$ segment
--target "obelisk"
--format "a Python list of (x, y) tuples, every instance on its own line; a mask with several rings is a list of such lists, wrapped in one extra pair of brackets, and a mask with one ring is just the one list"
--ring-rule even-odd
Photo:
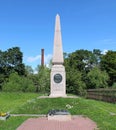
[(62, 43), (61, 31), (60, 22), (60, 17), (57, 13), (56, 17), (55, 26), (54, 42), (53, 57), (52, 62), (51, 77), (50, 95), (50, 97), (66, 97), (66, 83), (65, 68), (63, 64), (64, 62), (63, 54)]

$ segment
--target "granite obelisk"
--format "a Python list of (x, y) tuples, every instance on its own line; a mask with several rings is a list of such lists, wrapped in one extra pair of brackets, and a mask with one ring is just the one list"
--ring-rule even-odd
[(61, 31), (60, 22), (60, 17), (57, 13), (56, 17), (55, 26), (54, 42), (53, 57), (52, 62), (51, 77), (50, 95), (50, 97), (66, 97), (66, 79), (65, 68), (63, 64), (64, 62), (63, 54), (62, 43)]

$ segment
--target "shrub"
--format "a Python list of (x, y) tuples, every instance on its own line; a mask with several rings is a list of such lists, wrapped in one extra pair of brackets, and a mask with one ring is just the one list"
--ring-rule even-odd
[(116, 82), (114, 82), (112, 86), (112, 88), (116, 88)]
[(15, 73), (10, 74), (8, 81), (9, 82), (5, 82), (3, 86), (3, 91), (12, 92), (20, 92), (18, 91), (23, 92), (34, 92), (35, 90), (35, 88), (33, 82), (29, 79), (28, 78), (19, 76), (18, 73), (15, 72)]
[(107, 88), (108, 87), (108, 83), (107, 82), (109, 78), (108, 74), (104, 71), (102, 71), (98, 68), (97, 67), (93, 68), (87, 75), (88, 83), (87, 85), (89, 89), (92, 88), (92, 89), (95, 88)]

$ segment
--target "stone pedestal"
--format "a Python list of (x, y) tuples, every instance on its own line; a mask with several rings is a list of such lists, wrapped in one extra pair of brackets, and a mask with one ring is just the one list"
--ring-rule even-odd
[(54, 65), (52, 66), (51, 75), (51, 86), (50, 91), (51, 89), (50, 93), (50, 97), (66, 97), (66, 89), (65, 85), (66, 87), (65, 81), (66, 83), (65, 74), (65, 69), (63, 65)]
[(48, 120), (52, 120), (63, 121), (70, 121), (72, 118), (70, 113), (66, 110), (51, 110), (48, 114)]
[(52, 116), (48, 116), (48, 120), (52, 120), (61, 121), (70, 121), (72, 119), (71, 116), (72, 115), (54, 115)]

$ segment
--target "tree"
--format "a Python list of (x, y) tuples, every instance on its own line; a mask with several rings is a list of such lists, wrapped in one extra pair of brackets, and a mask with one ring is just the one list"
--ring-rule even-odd
[(97, 66), (98, 67), (99, 67), (99, 63), (101, 59), (101, 55), (102, 55), (100, 50), (98, 49), (94, 49), (93, 52), (91, 51), (80, 49), (82, 50), (78, 50), (72, 53), (67, 55), (66, 53), (65, 56), (65, 66), (67, 63), (67, 59), (68, 61), (68, 65), (73, 68), (78, 69), (76, 70), (83, 72), (81, 71), (86, 71), (87, 74), (92, 68)]
[[(100, 71), (100, 63), (102, 55), (100, 50), (99, 49), (95, 49), (92, 51), (85, 50), (81, 49), (82, 50), (77, 50), (74, 52), (67, 55), (68, 54), (63, 55), (65, 56), (65, 64), (64, 64), (66, 69), (67, 81), (67, 92), (76, 93), (80, 94), (81, 95), (86, 94), (85, 90), (86, 90), (87, 86), (89, 88), (106, 87), (107, 85), (107, 80), (108, 76), (107, 76), (106, 72), (102, 71)], [(102, 77), (101, 81), (100, 80), (98, 76), (97, 79), (94, 79), (96, 75), (96, 74)], [(106, 74), (104, 75), (100, 75), (100, 73)], [(100, 82), (98, 81), (102, 82), (101, 84)], [(103, 82), (104, 84), (102, 84)]]
[(38, 84), (37, 82), (38, 88), (38, 92), (44, 93), (48, 93), (50, 89), (50, 69), (45, 66), (38, 66), (37, 70), (38, 70), (37, 78), (38, 80)]
[(87, 85), (88, 89), (92, 88), (90, 89), (99, 88), (104, 88), (108, 87), (108, 83), (107, 82), (109, 78), (108, 74), (104, 71), (101, 71), (99, 68), (95, 67), (87, 74)]
[(19, 76), (17, 72), (13, 72), (15, 73), (11, 73), (7, 82), (4, 83), (3, 87), (3, 91), (12, 92), (35, 92), (35, 88), (33, 83), (32, 80), (28, 79), (28, 78), (23, 76)]
[(23, 63), (22, 64), (23, 60), (23, 53), (21, 52), (19, 47), (16, 47), (8, 49), (7, 54), (7, 62), (9, 63), (7, 63), (9, 67), (13, 69), (14, 71), (18, 72), (19, 75), (25, 75), (25, 67)]
[(66, 88), (68, 93), (78, 94), (81, 95), (85, 95), (86, 93), (85, 88), (86, 90), (86, 84), (83, 82), (82, 77), (82, 73), (72, 68), (69, 68), (68, 72), (67, 70), (66, 73)]
[(100, 50), (98, 49), (94, 49), (93, 52), (93, 58), (94, 56), (93, 60), (94, 66), (99, 66), (101, 60), (102, 54)]
[(13, 47), (15, 48), (11, 48), (6, 51), (2, 52), (1, 50), (0, 53), (0, 73), (1, 73), (7, 76), (7, 77), (13, 72), (18, 72), (19, 75), (25, 75), (25, 67), (23, 63), (22, 64), (23, 55), (19, 48), (20, 47)]
[(6, 51), (0, 51), (0, 78), (1, 76), (0, 83), (0, 87), (2, 90), (2, 86), (5, 81), (6, 83), (6, 81), (9, 77), (10, 74), (14, 72), (16, 72), (20, 75), (25, 75), (25, 67), (23, 63), (22, 62), (23, 56), (22, 52), (21, 52), (19, 47), (13, 47), (15, 48), (11, 48)]
[(26, 75), (30, 75), (34, 73), (34, 71), (31, 66), (27, 65), (25, 67)]
[(116, 51), (109, 51), (104, 55), (102, 56), (100, 64), (101, 64), (101, 69), (106, 71), (108, 74), (110, 78), (109, 85), (112, 86), (115, 81), (116, 83)]
[(70, 54), (69, 55), (68, 59), (69, 57), (69, 65), (74, 68), (78, 70), (78, 71), (82, 71), (86, 69), (85, 68), (89, 60), (89, 56), (90, 56), (92, 52), (91, 52), (87, 50), (78, 50)]

